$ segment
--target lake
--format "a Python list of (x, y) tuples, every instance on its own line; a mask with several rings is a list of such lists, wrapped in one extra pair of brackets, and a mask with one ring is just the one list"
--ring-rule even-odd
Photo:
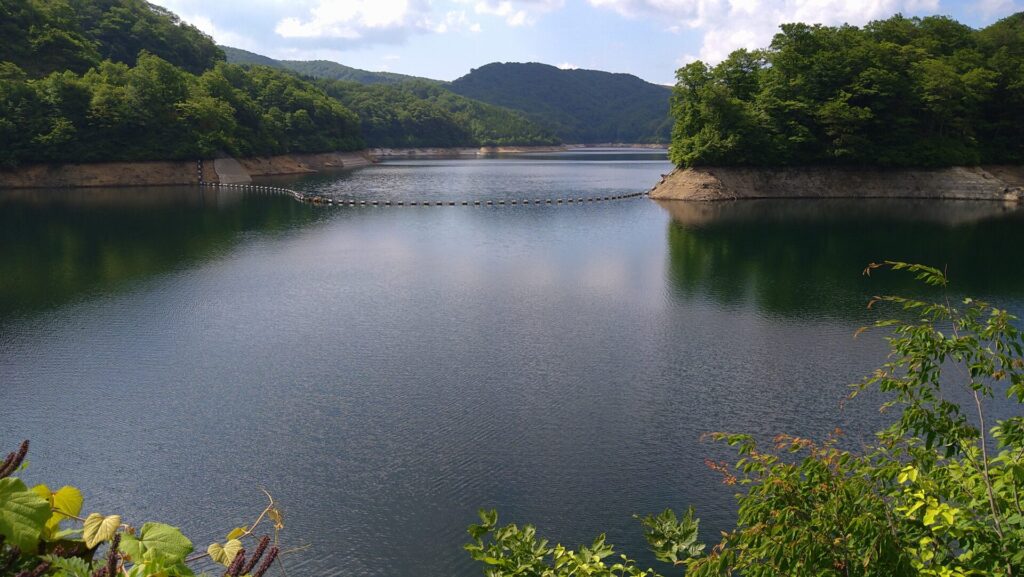
[[(501, 521), (530, 522), (547, 538), (569, 545), (588, 543), (602, 530), (620, 548), (650, 564), (635, 515), (694, 505), (709, 540), (733, 520), (733, 491), (704, 465), (705, 458), (729, 459), (729, 451), (699, 438), (708, 431), (824, 435), (838, 425), (856, 446), (884, 421), (871, 394), (840, 406), (849, 386), (884, 360), (881, 334), (852, 335), (880, 313), (864, 309), (871, 294), (922, 290), (895, 273), (860, 274), (871, 260), (906, 260), (948, 267), (954, 292), (986, 298), (1024, 312), (1024, 212), (997, 203), (881, 200), (755, 201), (716, 204), (658, 203), (644, 198), (577, 205), (317, 208), (282, 197), (193, 188), (0, 192), (0, 440), (6, 453), (22, 438), (31, 438), (29, 481), (81, 486), (87, 512), (120, 513), (135, 525), (154, 519), (181, 526), (200, 549), (260, 512), (265, 487), (284, 509), (286, 546), (312, 545), (285, 558), (292, 575), (464, 576), (482, 574), (461, 549), (478, 507), (498, 508)], [(663, 154), (623, 150), (476, 159), (393, 161), (355, 171), (273, 179), (268, 182), (339, 199), (434, 200), (593, 197), (644, 191), (671, 169)]]

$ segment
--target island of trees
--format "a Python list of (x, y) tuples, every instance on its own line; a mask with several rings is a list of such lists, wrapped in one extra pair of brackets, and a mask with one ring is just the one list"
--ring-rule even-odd
[(713, 68), (698, 60), (678, 70), (672, 101), (673, 131), (670, 157), (679, 166), (745, 165), (760, 166), (845, 164), (890, 167), (1024, 163), (1024, 13), (1019, 13), (978, 31), (946, 17), (908, 18), (899, 15), (861, 27), (785, 24), (766, 50), (738, 50)]

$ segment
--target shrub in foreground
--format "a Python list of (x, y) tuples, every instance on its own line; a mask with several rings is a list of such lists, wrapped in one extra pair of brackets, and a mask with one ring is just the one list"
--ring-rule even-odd
[[(687, 576), (910, 576), (1024, 576), (1024, 415), (992, 422), (986, 406), (1000, 396), (1017, 408), (1024, 404), (1024, 341), (1012, 315), (985, 302), (965, 298), (955, 307), (946, 298), (937, 303), (895, 296), (873, 298), (868, 307), (889, 306), (897, 315), (874, 323), (873, 328), (886, 331), (890, 352), (887, 362), (854, 387), (852, 395), (875, 388), (888, 396), (882, 409), (898, 411), (893, 424), (877, 434), (874, 445), (856, 452), (839, 448), (838, 432), (820, 441), (779, 434), (766, 449), (747, 434), (712, 433), (708, 436), (738, 449), (735, 464), (709, 463), (727, 483), (739, 487), (737, 525), (708, 550), (697, 539), (698, 522), (692, 510), (680, 518), (670, 511), (641, 520), (648, 541), (658, 560), (685, 567)], [(534, 576), (656, 576), (656, 570), (639, 568), (628, 556), (617, 555), (602, 535), (591, 545), (573, 550), (538, 538), (533, 527), (497, 526), (497, 513), (483, 511), (480, 524), (471, 526), (467, 552), (484, 566), (487, 577)], [(948, 280), (942, 271), (926, 266), (888, 262), (869, 265), (864, 274), (883, 268), (910, 272), (924, 283), (945, 289)], [(965, 406), (950, 400), (949, 390), (961, 387)]]

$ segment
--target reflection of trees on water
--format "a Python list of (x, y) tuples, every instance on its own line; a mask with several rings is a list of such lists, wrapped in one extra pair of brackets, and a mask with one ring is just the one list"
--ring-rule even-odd
[(254, 231), (283, 231), (314, 220), (317, 210), (285, 197), (247, 197), (236, 191), (179, 187), (173, 188), (0, 191), (0, 321), (16, 311), (31, 311), (56, 306), (86, 294), (114, 289), (126, 281), (142, 279), (220, 254), (236, 245), (243, 233)]
[(1024, 242), (1024, 211), (998, 203), (883, 200), (764, 200), (716, 203), (660, 202), (672, 216), (668, 231), (670, 285), (675, 294), (687, 297), (706, 296), (726, 305), (753, 302), (765, 312), (799, 316), (825, 314), (843, 316), (858, 315), (872, 294), (899, 292), (925, 294), (907, 275), (883, 274), (868, 280), (860, 274), (866, 263), (889, 259), (946, 266), (952, 281), (952, 292), (990, 298), (1007, 305), (1006, 299), (1024, 296), (1024, 254), (1018, 249)]

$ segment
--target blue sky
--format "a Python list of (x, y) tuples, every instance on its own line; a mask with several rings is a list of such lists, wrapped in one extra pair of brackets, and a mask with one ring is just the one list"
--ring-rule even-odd
[(715, 63), (736, 48), (766, 46), (779, 23), (797, 21), (830, 24), (861, 24), (899, 12), (909, 15), (945, 14), (977, 28), (1024, 9), (1024, 0), (289, 0), (153, 0), (215, 37), (215, 41), (280, 59), (325, 59), (368, 70), (384, 70), (450, 81), (488, 62), (542, 62), (558, 66), (631, 73), (651, 82), (672, 84), (676, 68), (696, 58)]

